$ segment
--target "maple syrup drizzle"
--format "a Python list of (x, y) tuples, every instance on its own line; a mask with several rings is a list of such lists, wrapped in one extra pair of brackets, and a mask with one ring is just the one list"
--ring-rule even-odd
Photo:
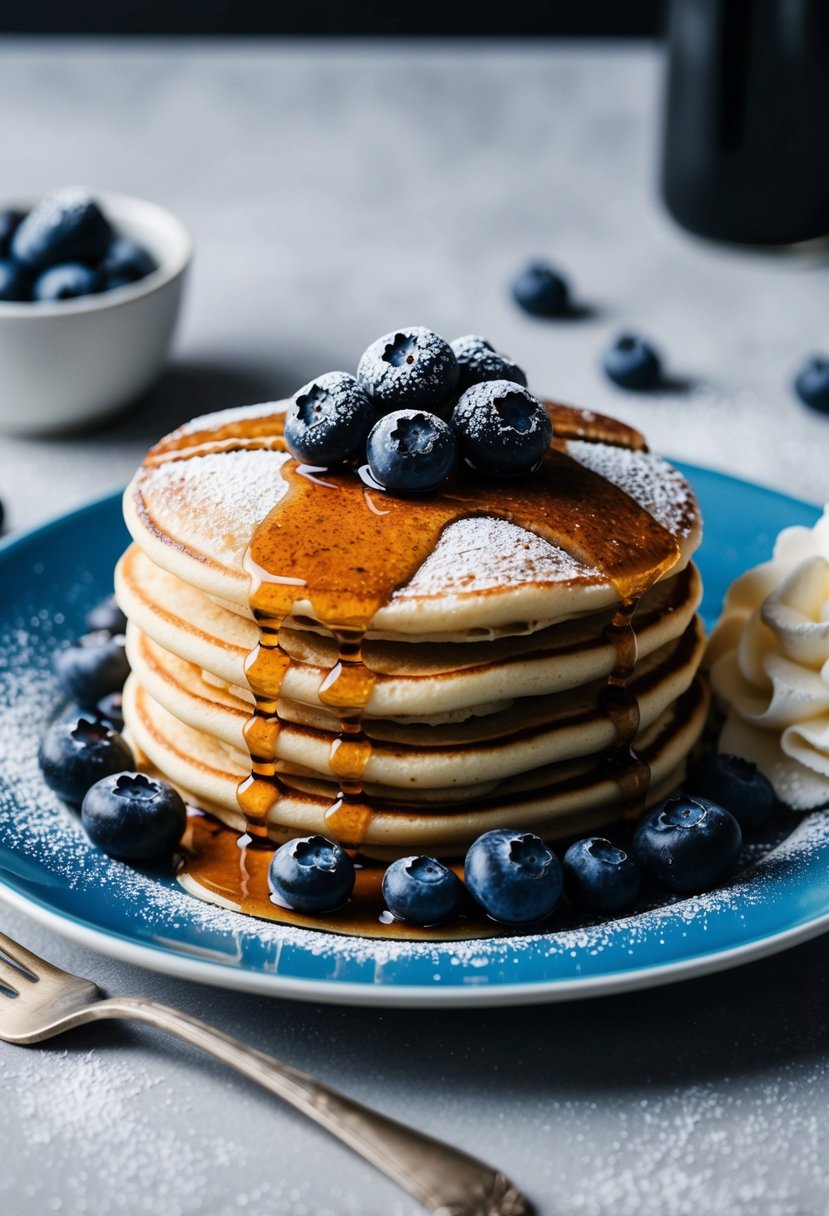
[[(462, 917), (450, 923), (427, 928), (388, 918), (381, 888), (385, 865), (360, 858), (353, 895), (346, 907), (328, 913), (306, 916), (274, 903), (269, 899), (268, 870), (271, 854), (263, 849), (239, 848), (237, 834), (204, 813), (191, 811), (182, 844), (186, 860), (180, 872), (188, 889), (202, 898), (214, 899), (245, 914), (280, 923), (326, 932), (398, 940), (448, 941), (536, 932), (535, 925), (511, 929), (493, 922), (470, 903)], [(672, 721), (644, 752), (644, 763), (656, 761), (672, 737), (698, 715), (705, 696), (697, 682), (675, 703)], [(555, 790), (558, 795), (590, 788), (596, 776), (589, 768), (556, 783)], [(562, 845), (585, 833), (584, 823), (559, 824), (559, 836), (564, 833)], [(454, 864), (452, 868), (462, 878), (462, 865)]]
[(362, 729), (362, 717), (375, 680), (363, 661), (360, 646), (374, 616), (412, 576), (434, 550), (445, 527), (461, 519), (480, 515), (508, 520), (560, 546), (611, 580), (627, 607), (607, 630), (618, 656), (608, 686), (606, 709), (618, 733), (617, 757), (630, 746), (638, 724), (634, 698), (624, 688), (635, 661), (635, 637), (630, 620), (638, 598), (677, 561), (679, 550), (675, 538), (622, 490), (574, 460), (555, 444), (534, 476), (521, 483), (482, 484), (458, 476), (438, 494), (425, 498), (385, 498), (383, 516), (367, 508), (363, 485), (353, 471), (328, 471), (324, 482), (306, 477), (293, 460), (281, 466), (288, 492), (255, 531), (244, 560), (250, 580), (250, 603), (260, 628), (260, 641), (245, 669), (257, 708), (246, 730), (253, 772), (239, 787), (239, 801), (253, 842), (266, 842), (268, 816), (278, 819), (278, 801), (285, 793), (277, 771), (278, 715), (275, 702), (290, 661), (279, 645), (279, 629), (300, 603), (338, 640), (338, 661), (322, 682), (319, 699), (339, 717), (340, 730), (331, 747), (329, 764), (339, 783), (339, 794), (326, 815), (326, 830), (345, 845), (358, 849), (371, 826), (372, 810), (361, 780), (371, 757), (371, 746)]
[[(539, 470), (521, 482), (483, 483), (458, 473), (439, 493), (418, 499), (368, 493), (354, 471), (326, 471), (324, 480), (288, 459), (281, 467), (288, 491), (255, 530), (243, 562), (250, 581), (249, 599), (260, 637), (244, 668), (256, 705), (244, 732), (251, 759), (251, 773), (237, 788), (247, 830), (239, 843), (269, 847), (268, 822), (278, 823), (280, 799), (292, 796), (278, 774), (279, 693), (292, 659), (279, 643), (280, 629), (297, 610), (312, 617), (337, 640), (338, 660), (321, 682), (318, 699), (338, 717), (340, 731), (331, 744), (329, 764), (340, 788), (325, 817), (327, 833), (357, 851), (371, 829), (373, 811), (362, 782), (373, 751), (361, 725), (376, 679), (363, 660), (361, 645), (373, 618), (409, 580), (434, 550), (446, 526), (474, 516), (504, 519), (538, 535), (597, 570), (614, 585), (622, 604), (603, 633), (614, 647), (616, 659), (600, 703), (614, 727), (616, 742), (605, 758), (605, 772), (618, 783), (623, 806), (641, 806), (648, 789), (649, 769), (631, 747), (639, 726), (638, 704), (627, 683), (636, 663), (635, 609), (640, 597), (676, 563), (680, 548), (674, 536), (620, 488), (567, 455), (564, 441), (570, 438), (647, 451), (642, 435), (617, 421), (547, 401), (556, 437)], [(263, 449), (284, 450), (282, 410), (255, 418), (232, 418), (217, 427), (187, 428), (161, 441), (147, 457), (148, 466), (220, 452)], [(234, 878), (227, 871), (242, 866), (248, 890), (248, 868), (257, 873), (267, 861), (243, 847), (221, 872), (238, 895), (242, 888), (241, 870)]]
[(638, 656), (638, 643), (633, 624), (633, 617), (639, 601), (631, 598), (619, 608), (602, 634), (614, 646), (616, 660), (600, 698), (600, 705), (614, 727), (616, 741), (607, 752), (604, 761), (604, 771), (619, 785), (623, 814), (627, 817), (637, 817), (643, 809), (650, 782), (650, 768), (635, 751), (634, 742), (640, 726), (640, 710), (638, 701), (629, 684)]

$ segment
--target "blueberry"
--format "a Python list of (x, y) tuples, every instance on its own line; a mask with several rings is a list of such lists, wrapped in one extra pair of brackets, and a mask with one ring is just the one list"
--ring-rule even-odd
[(627, 908), (635, 901), (640, 885), (640, 869), (635, 859), (622, 849), (616, 847), (607, 839), (594, 837), (578, 840), (568, 848), (563, 861), (564, 880), (568, 893), (575, 903), (596, 912), (613, 913)]
[(25, 213), (14, 209), (7, 208), (0, 210), (0, 258), (6, 258), (9, 253), (11, 240), (16, 230), (24, 218)]
[(367, 440), (367, 460), (372, 477), (385, 488), (394, 492), (426, 492), (437, 489), (451, 473), (456, 459), (456, 440), (450, 426), (436, 415), (418, 410), (399, 410), (384, 416), (373, 427)]
[(453, 394), (458, 378), (458, 366), (451, 346), (440, 336), (423, 327), (407, 327), (383, 336), (368, 347), (360, 359), (357, 376), (362, 387), (372, 398), (378, 411), (385, 412), (406, 408), (439, 411)]
[(31, 300), (31, 285), (29, 277), (25, 269), (18, 263), (10, 259), (1, 259), (0, 264), (0, 300), (8, 302), (19, 302)]
[(545, 317), (554, 317), (566, 314), (570, 307), (569, 287), (566, 279), (551, 265), (542, 261), (532, 261), (514, 279), (511, 286), (512, 295), (518, 305), (526, 312), (533, 315)]
[(43, 302), (71, 299), (97, 293), (99, 285), (97, 272), (80, 262), (68, 262), (46, 269), (35, 279), (32, 289), (33, 299)]
[(85, 708), (93, 709), (100, 699), (109, 693), (121, 690), (129, 672), (129, 665), (125, 651), (125, 639), (123, 635), (112, 635), (102, 630), (84, 636), (75, 644), (57, 652), (54, 659), (54, 665), (59, 684), (65, 695)]
[(527, 377), (523, 370), (506, 356), (498, 353), (486, 339), (478, 335), (466, 335), (452, 341), (451, 346), (459, 366), (459, 375), (456, 390), (460, 394), (474, 383), (493, 380), (505, 380), (527, 386)]
[(115, 274), (111, 276), (104, 281), (99, 278), (99, 286), (98, 290), (108, 292), (124, 286), (131, 286), (136, 280), (126, 275)]
[(122, 634), (126, 631), (127, 620), (126, 616), (118, 605), (114, 595), (110, 595), (91, 608), (84, 619), (87, 630), (94, 632), (106, 632), (110, 634)]
[(693, 893), (714, 886), (724, 879), (735, 865), (742, 843), (741, 827), (729, 811), (702, 797), (674, 796), (663, 801), (646, 814), (637, 828), (634, 839), (634, 850), (642, 866), (668, 888), (679, 893)]
[(388, 909), (396, 918), (420, 925), (434, 925), (453, 919), (461, 912), (464, 900), (464, 887), (454, 872), (433, 857), (413, 856), (395, 860), (387, 869), (383, 878), (382, 891)]
[(643, 391), (652, 389), (659, 383), (661, 376), (661, 362), (655, 350), (645, 339), (633, 334), (624, 334), (619, 336), (607, 350), (602, 358), (602, 366), (609, 379), (622, 388), (635, 391)]
[(797, 376), (795, 382), (795, 389), (798, 396), (807, 406), (824, 413), (829, 413), (829, 358), (818, 356), (814, 356), (806, 362)]
[(476, 900), (493, 919), (506, 923), (521, 924), (541, 920), (553, 911), (560, 897), (563, 883), (562, 870), (557, 858), (535, 834), (508, 829), (496, 829), (481, 836), (472, 844), (466, 856), (464, 874), (466, 886)]
[(105, 290), (135, 282), (145, 277), (158, 268), (156, 262), (143, 246), (128, 238), (115, 236), (111, 241), (101, 262), (97, 268), (101, 283), (101, 289)]
[(275, 902), (295, 911), (313, 914), (335, 910), (343, 905), (350, 897), (355, 881), (355, 868), (351, 857), (337, 844), (319, 835), (313, 835), (287, 842), (276, 851), (270, 865), (269, 884)]
[(40, 201), (22, 221), (12, 237), (11, 251), (14, 258), (32, 268), (40, 269), (66, 262), (84, 262), (95, 265), (104, 257), (113, 234), (110, 224), (92, 197), (86, 191), (71, 189), (58, 192)]
[(122, 736), (105, 723), (88, 717), (59, 720), (51, 724), (41, 740), (38, 758), (45, 783), (63, 799), (75, 805), (80, 805), (88, 789), (101, 778), (130, 769), (134, 766), (133, 754)]
[(367, 435), (378, 416), (370, 398), (353, 377), (345, 372), (334, 371), (324, 374), (302, 387), (292, 398), (285, 417), (284, 436), (287, 447), (297, 460), (313, 465), (326, 467), (362, 457)]
[(770, 817), (775, 801), (774, 789), (768, 779), (760, 772), (755, 764), (739, 756), (717, 753), (707, 753), (695, 764), (687, 785), (691, 795), (699, 795), (723, 807), (734, 815), (744, 832), (763, 826)]
[(92, 842), (109, 855), (124, 861), (154, 861), (168, 857), (178, 844), (186, 825), (186, 807), (179, 793), (168, 784), (137, 772), (123, 772), (118, 775), (104, 777), (91, 786), (83, 800), (81, 812), (83, 824)]
[(108, 694), (99, 700), (95, 708), (96, 717), (117, 731), (122, 732), (124, 727), (123, 708), (123, 699), (121, 691)]
[(552, 425), (544, 406), (522, 386), (505, 380), (496, 380), (474, 385), (463, 393), (453, 410), (451, 424), (457, 436), (460, 453), (472, 467), (485, 473), (500, 475), (514, 475), (531, 471), (539, 464), (552, 439)]

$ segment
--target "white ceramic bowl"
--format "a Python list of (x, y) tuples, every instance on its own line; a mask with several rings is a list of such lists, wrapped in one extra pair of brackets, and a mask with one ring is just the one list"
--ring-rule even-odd
[[(114, 412), (147, 390), (162, 370), (179, 312), (185, 276), (192, 254), (192, 241), (186, 228), (176, 216), (155, 203), (124, 195), (92, 191), (117, 233), (135, 239), (151, 253), (158, 268), (140, 281), (99, 294), (56, 302), (14, 303), (0, 301), (0, 430), (8, 433), (35, 434), (67, 430)], [(28, 211), (37, 199), (5, 199), (2, 205)]]

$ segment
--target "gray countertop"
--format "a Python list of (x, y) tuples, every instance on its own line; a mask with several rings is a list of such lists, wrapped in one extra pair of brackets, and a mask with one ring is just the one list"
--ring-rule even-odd
[[(655, 448), (820, 502), (829, 496), (829, 422), (796, 402), (789, 384), (802, 357), (827, 346), (828, 281), (820, 249), (784, 255), (729, 250), (697, 242), (674, 227), (655, 197), (660, 55), (649, 46), (457, 44), (83, 43), (13, 41), (0, 44), (3, 180), (14, 193), (78, 182), (152, 197), (176, 209), (192, 227), (198, 253), (175, 355), (162, 381), (134, 411), (89, 434), (39, 441), (0, 439), (0, 491), (13, 529), (25, 527), (124, 483), (150, 441), (196, 412), (285, 394), (322, 369), (353, 366), (368, 341), (397, 324), (424, 323), (447, 335), (483, 331), (529, 370), (531, 384), (560, 398), (617, 414), (644, 429)], [(21, 915), (3, 910), (2, 927), (51, 959), (93, 977), (112, 994), (145, 994), (186, 1009), (404, 1119), (499, 1163), (534, 1198), (541, 1216), (817, 1215), (826, 1211), (829, 1138), (829, 953), (821, 940), (737, 971), (666, 989), (572, 1005), (514, 1011), (416, 1012), (319, 1008), (233, 994), (143, 972), (74, 946)], [(0, 1046), (0, 1209), (11, 1216), (76, 1215), (410, 1216), (415, 1205), (321, 1133), (241, 1080), (152, 1032), (108, 1026), (30, 1052)], [(533, 322), (512, 307), (504, 286), (525, 257), (550, 256), (569, 273), (586, 316), (564, 323)], [(648, 399), (621, 394), (602, 380), (597, 357), (613, 335), (631, 325), (652, 337), (664, 352), (674, 384)]]

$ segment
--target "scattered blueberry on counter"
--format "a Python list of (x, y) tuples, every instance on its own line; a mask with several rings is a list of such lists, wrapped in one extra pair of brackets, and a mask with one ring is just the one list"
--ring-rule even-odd
[(565, 316), (570, 311), (570, 294), (568, 282), (561, 273), (545, 261), (532, 261), (515, 276), (511, 286), (512, 295), (516, 303), (527, 313), (534, 316), (551, 318)]
[(104, 777), (89, 788), (83, 800), (81, 811), (82, 822), (92, 842), (112, 857), (125, 861), (149, 862), (169, 857), (180, 840), (186, 825), (186, 807), (179, 793), (165, 782), (152, 779), (139, 772), (123, 771), (118, 774)]
[(134, 241), (116, 233), (95, 199), (84, 190), (66, 189), (45, 197), (26, 214), (10, 209), (0, 211), (0, 300), (14, 302), (37, 302), (66, 300), (106, 291), (138, 281), (154, 271), (156, 264), (149, 252)]
[(67, 697), (86, 709), (93, 709), (100, 700), (109, 693), (121, 690), (129, 673), (129, 664), (125, 649), (125, 637), (121, 634), (113, 635), (104, 629), (82, 636), (77, 643), (57, 652), (54, 658), (54, 667), (61, 689)]
[(561, 866), (556, 856), (535, 834), (508, 829), (497, 829), (480, 836), (467, 851), (464, 868), (464, 881), (470, 893), (490, 917), (505, 924), (528, 924), (542, 920), (553, 912), (561, 896), (563, 881)]
[(662, 376), (662, 370), (660, 358), (652, 346), (643, 337), (630, 333), (626, 333), (617, 337), (605, 353), (602, 360), (603, 369), (608, 378), (618, 386), (630, 391), (650, 391), (657, 386)]
[(366, 450), (369, 470), (373, 479), (387, 490), (403, 492), (428, 492), (439, 488), (447, 478), (455, 465), (457, 445), (452, 428), (437, 415), (419, 410), (399, 410), (384, 416), (374, 425), (369, 435)]
[(802, 402), (817, 411), (829, 414), (829, 358), (821, 356), (813, 356), (804, 365), (798, 374), (795, 381), (795, 391)]
[(539, 464), (553, 437), (552, 424), (544, 406), (521, 385), (503, 380), (492, 380), (473, 385), (462, 395), (452, 413), (451, 421), (458, 438), (461, 455), (473, 469), (495, 476), (507, 476), (531, 472)]
[(679, 795), (668, 798), (649, 811), (640, 822), (634, 835), (634, 850), (642, 867), (670, 890), (684, 894), (696, 893), (711, 888), (725, 879), (735, 866), (742, 844), (741, 829), (735, 817), (727, 810), (704, 798)]
[(311, 915), (335, 910), (346, 903), (352, 892), (355, 880), (355, 868), (351, 857), (337, 844), (318, 834), (289, 841), (276, 850), (269, 869), (269, 883), (274, 901), (292, 910)]
[(762, 828), (770, 817), (775, 804), (775, 795), (771, 783), (755, 764), (741, 757), (723, 753), (712, 753), (702, 756), (692, 770), (686, 785), (688, 792), (715, 802), (730, 812), (737, 820), (742, 830), (747, 831)]
[(568, 848), (563, 863), (565, 890), (575, 904), (597, 912), (610, 914), (622, 911), (632, 906), (639, 892), (641, 877), (639, 866), (631, 855), (604, 838), (593, 837), (578, 840)]
[(413, 856), (396, 860), (389, 865), (383, 878), (382, 889), (387, 908), (395, 918), (423, 926), (437, 925), (455, 919), (461, 912), (465, 899), (464, 887), (455, 873), (437, 859), (423, 856)]
[(91, 717), (82, 716), (72, 719), (54, 721), (41, 738), (38, 759), (45, 782), (59, 796), (72, 805), (80, 805), (89, 788), (100, 779), (134, 767), (134, 758), (131, 750), (119, 733), (106, 723)]

